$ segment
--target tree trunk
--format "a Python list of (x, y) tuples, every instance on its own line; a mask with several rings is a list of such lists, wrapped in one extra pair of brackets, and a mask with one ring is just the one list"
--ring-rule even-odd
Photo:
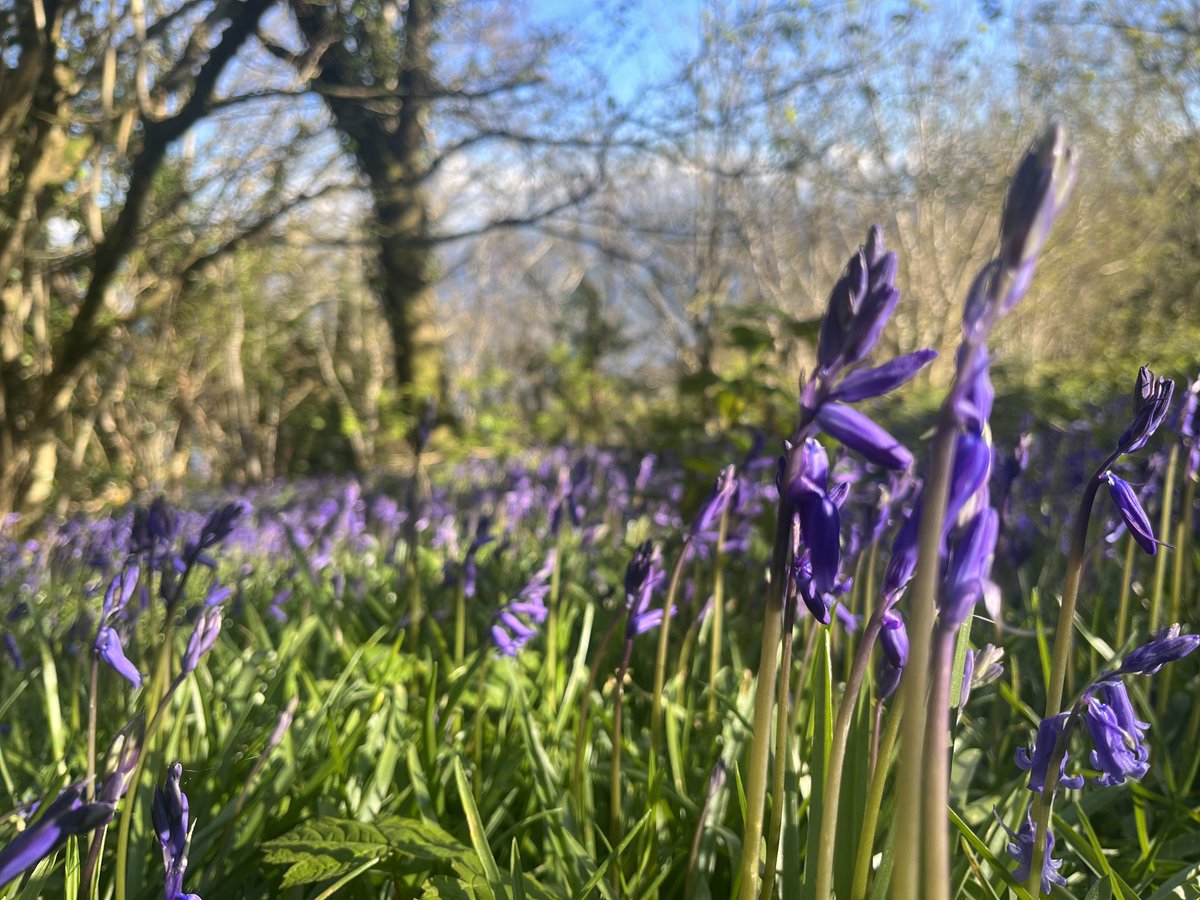
[(326, 5), (295, 0), (291, 4), (310, 47), (329, 46), (315, 63), (314, 87), (323, 95), (338, 128), (348, 140), (358, 166), (370, 186), (378, 257), (373, 286), (393, 339), (396, 375), (410, 410), (419, 409), (422, 401), (439, 395), (442, 381), (442, 363), (433, 312), (431, 288), (434, 278), (434, 256), (429, 237), (429, 211), (423, 183), (428, 172), (427, 129), (431, 93), (431, 50), (435, 9), (433, 0), (409, 0), (403, 14), (403, 44), (392, 107), (354, 97), (354, 88), (363, 89), (365, 80), (357, 67), (363, 64), (347, 48), (348, 39), (363, 48), (372, 40), (368, 27), (387, 27), (358, 18), (351, 25)]

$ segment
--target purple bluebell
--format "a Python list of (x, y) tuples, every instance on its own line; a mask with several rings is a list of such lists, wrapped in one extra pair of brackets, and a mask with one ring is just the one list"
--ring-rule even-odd
[(815, 419), (821, 429), (849, 448), (861, 454), (869, 460), (887, 468), (902, 470), (910, 468), (913, 460), (912, 454), (898, 440), (868, 417), (854, 408), (841, 403), (829, 402), (821, 405), (817, 410)]
[(992, 460), (992, 450), (990, 444), (982, 434), (967, 431), (959, 435), (956, 440), (956, 450), (950, 485), (946, 514), (943, 527), (943, 552), (946, 538), (964, 517), (973, 517), (978, 510), (974, 508), (981, 498), (981, 491), (987, 488)]
[(1065, 131), (1061, 126), (1051, 125), (1035, 140), (1023, 158), (1009, 187), (1001, 220), (999, 255), (985, 267), (969, 292), (964, 314), (964, 332), (972, 340), (982, 340), (996, 320), (1007, 312), (1025, 294), (1032, 279), (1037, 258), (1054, 221), (1065, 206), (1077, 175), (1077, 158), (1067, 142)]
[(232, 596), (234, 592), (232, 587), (224, 586), (215, 581), (210, 586), (204, 601), (204, 606), (215, 606), (223, 603)]
[(938, 355), (933, 349), (925, 349), (895, 358), (877, 367), (855, 370), (846, 375), (829, 394), (829, 400), (851, 403), (883, 395), (905, 384)]
[(135, 665), (129, 660), (125, 654), (119, 633), (112, 627), (105, 625), (100, 628), (93, 645), (94, 651), (119, 674), (127, 679), (136, 687), (140, 687), (143, 682), (143, 677)]
[(654, 593), (665, 577), (658, 548), (647, 540), (639, 546), (626, 570), (624, 581), (627, 613), (626, 628), (626, 638), (630, 639), (659, 626), (663, 621), (664, 609), (650, 609)]
[(67, 787), (48, 805), (35, 822), (17, 835), (0, 853), (0, 887), (7, 884), (48, 856), (60, 849), (70, 836), (86, 834), (113, 819), (114, 807), (112, 803), (101, 801), (85, 803), (84, 783), (80, 782)]
[(892, 545), (891, 554), (882, 583), (882, 601), (886, 608), (890, 609), (899, 601), (915, 573), (922, 501), (919, 495), (911, 511), (897, 532)]
[(697, 535), (711, 531), (717, 524), (720, 518), (728, 507), (738, 487), (735, 465), (728, 465), (721, 470), (709, 495), (700, 508), (692, 524), (691, 533)]
[(883, 615), (882, 626), (879, 637), (881, 651), (877, 669), (877, 688), (880, 701), (891, 696), (899, 685), (909, 654), (909, 643), (904, 622), (900, 615), (889, 611)]
[(990, 507), (985, 507), (975, 515), (951, 550), (943, 590), (939, 598), (939, 613), (943, 627), (957, 629), (971, 614), (978, 601), (983, 598), (988, 585), (998, 532), (998, 514)]
[(106, 617), (123, 609), (131, 598), (137, 586), (141, 568), (135, 564), (131, 564), (122, 568), (111, 580), (106, 590), (102, 608), (102, 617)]
[(550, 580), (556, 564), (556, 552), (552, 549), (548, 553), (544, 564), (531, 578), (514, 599), (507, 604), (498, 615), (496, 624), (492, 628), (493, 642), (504, 655), (515, 656), (537, 632), (533, 625), (540, 625), (547, 617), (549, 612), (544, 601), (550, 590)]
[(831, 592), (835, 588), (840, 560), (840, 519), (837, 504), (828, 487), (829, 464), (827, 454), (819, 442), (812, 437), (797, 446), (786, 445), (787, 453), (781, 461), (781, 480), (787, 479), (782, 491), (792, 509), (809, 554), (809, 561), (815, 589), (821, 593)]
[(195, 670), (201, 657), (214, 646), (220, 634), (222, 623), (222, 609), (218, 606), (204, 607), (195, 623), (193, 631), (182, 659), (182, 672), (186, 674)]
[(1149, 675), (1156, 673), (1165, 665), (1183, 658), (1200, 646), (1200, 634), (1180, 634), (1180, 626), (1175, 624), (1163, 630), (1148, 642), (1127, 655), (1114, 675), (1134, 674)]
[(1102, 474), (1101, 479), (1108, 483), (1110, 494), (1124, 522), (1130, 533), (1141, 548), (1150, 555), (1157, 555), (1157, 544), (1151, 523), (1134, 490), (1125, 480), (1109, 470)]
[(1169, 409), (1174, 389), (1173, 381), (1164, 377), (1156, 378), (1148, 367), (1142, 366), (1139, 370), (1132, 396), (1134, 416), (1130, 424), (1119, 438), (1117, 447), (1118, 453), (1129, 454), (1141, 449), (1155, 432), (1166, 416)]
[(177, 761), (169, 767), (166, 784), (155, 789), (151, 810), (153, 823), (162, 849), (164, 864), (164, 900), (200, 900), (198, 895), (184, 892), (182, 884), (188, 861), (187, 857), (192, 835), (192, 827), (189, 821), (189, 805), (187, 796), (181, 790), (182, 765)]
[[(1039, 726), (1034, 746), (1029, 748), (1018, 748), (1015, 754), (1016, 765), (1022, 770), (1029, 772), (1030, 780), (1028, 787), (1032, 791), (1041, 793), (1046, 780), (1048, 767), (1054, 752), (1056, 743), (1066, 727), (1070, 713), (1062, 713), (1042, 720)], [(1081, 776), (1066, 776), (1066, 768), (1070, 755), (1064, 751), (1059, 769), (1059, 785), (1068, 788), (1077, 789), (1083, 786), (1085, 779)]]
[[(1036, 831), (1030, 807), (1018, 832), (1011, 830), (996, 813), (997, 820), (1013, 841), (1006, 846), (1007, 853), (1019, 864), (1013, 878), (1020, 883), (1024, 883), (1030, 875)], [(1058, 871), (1062, 865), (1062, 861), (1053, 859), (1052, 854), (1054, 843), (1054, 837), (1051, 831), (1047, 829), (1045, 850), (1041, 870), (1041, 893), (1049, 894), (1053, 885), (1066, 886), (1066, 880)]]
[(1093, 748), (1090, 755), (1091, 766), (1101, 772), (1095, 783), (1104, 786), (1122, 785), (1128, 777), (1139, 781), (1149, 769), (1149, 750), (1144, 741), (1144, 732), (1150, 725), (1137, 719), (1123, 683), (1117, 680), (1100, 684), (1093, 695), (1085, 700), (1084, 719), (1092, 738)]

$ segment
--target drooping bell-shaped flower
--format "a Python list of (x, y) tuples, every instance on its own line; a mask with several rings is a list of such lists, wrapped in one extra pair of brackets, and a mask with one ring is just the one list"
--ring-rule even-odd
[(93, 646), (96, 653), (119, 674), (128, 680), (136, 687), (140, 687), (144, 681), (140, 672), (125, 654), (119, 633), (112, 627), (105, 625), (100, 628)]
[(1090, 755), (1091, 765), (1101, 772), (1096, 783), (1105, 787), (1123, 784), (1128, 777), (1139, 781), (1149, 769), (1149, 750), (1144, 741), (1144, 732), (1150, 725), (1137, 719), (1124, 684), (1118, 680), (1101, 684), (1094, 695), (1087, 699), (1084, 712), (1084, 720), (1091, 735), (1094, 748)]
[(838, 507), (828, 488), (828, 456), (818, 440), (810, 438), (798, 446), (789, 448), (783, 467), (787, 481), (783, 488), (788, 502), (799, 520), (800, 531), (809, 554), (813, 582), (816, 590), (822, 594), (834, 591), (840, 560), (840, 520)]
[(1138, 544), (1147, 554), (1157, 555), (1157, 543), (1150, 520), (1132, 487), (1124, 480), (1110, 470), (1102, 474), (1102, 479), (1108, 483), (1110, 494), (1127, 528)]
[(816, 414), (816, 420), (821, 429), (849, 448), (861, 454), (869, 460), (890, 469), (904, 470), (911, 467), (913, 460), (912, 453), (893, 436), (867, 416), (856, 409), (842, 403), (831, 402), (821, 405)]
[[(1028, 787), (1032, 791), (1041, 793), (1046, 780), (1049, 765), (1057, 742), (1064, 730), (1070, 715), (1069, 713), (1061, 713), (1055, 716), (1043, 719), (1039, 726), (1034, 746), (1027, 748), (1018, 748), (1015, 754), (1015, 761), (1018, 768), (1029, 772), (1030, 780)], [(1066, 771), (1069, 755), (1064, 751), (1059, 768), (1059, 785), (1076, 790), (1084, 785), (1084, 779), (1081, 775), (1067, 776)]]
[(166, 784), (155, 789), (151, 810), (153, 823), (162, 849), (164, 864), (164, 900), (201, 900), (197, 895), (183, 892), (182, 884), (188, 861), (187, 855), (190, 845), (192, 832), (190, 823), (188, 798), (181, 788), (182, 765), (178, 761), (169, 766)]
[(626, 570), (624, 583), (627, 609), (626, 634), (627, 640), (658, 627), (663, 621), (664, 609), (651, 609), (652, 596), (665, 577), (658, 548), (648, 540), (638, 547)]
[[(1006, 845), (1006, 852), (1019, 864), (1013, 876), (1017, 882), (1023, 883), (1028, 879), (1032, 866), (1032, 860), (1035, 838), (1035, 828), (1030, 807), (1018, 832), (1014, 832), (996, 815), (997, 819), (1009, 836), (1012, 842)], [(1054, 837), (1051, 831), (1047, 829), (1045, 847), (1041, 870), (1041, 894), (1049, 894), (1053, 885), (1066, 886), (1066, 880), (1058, 871), (1062, 865), (1062, 861), (1053, 859), (1052, 854), (1054, 843)]]

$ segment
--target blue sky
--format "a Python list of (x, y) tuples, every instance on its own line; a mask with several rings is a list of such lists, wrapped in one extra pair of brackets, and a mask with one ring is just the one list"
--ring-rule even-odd
[(623, 103), (634, 99), (643, 85), (659, 83), (677, 72), (679, 61), (693, 54), (698, 46), (699, 22), (705, 0), (671, 0), (665, 3), (652, 0), (535, 0), (533, 7), (535, 21), (585, 29), (594, 35), (608, 36), (597, 59), (609, 80), (609, 85), (616, 100)]

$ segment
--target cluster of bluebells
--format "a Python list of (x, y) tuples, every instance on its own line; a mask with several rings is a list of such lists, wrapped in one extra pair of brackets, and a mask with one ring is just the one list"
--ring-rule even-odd
[(789, 585), (819, 621), (828, 625), (832, 606), (850, 584), (839, 576), (842, 555), (840, 510), (849, 490), (846, 482), (830, 484), (828, 455), (812, 433), (817, 428), (873, 464), (895, 472), (908, 472), (914, 457), (898, 440), (851, 404), (882, 396), (905, 384), (937, 356), (934, 350), (920, 350), (869, 369), (860, 366), (872, 350), (901, 297), (895, 285), (898, 263), (894, 252), (885, 251), (881, 228), (871, 227), (865, 244), (852, 256), (831, 294), (819, 332), (816, 370), (801, 386), (800, 424), (792, 440), (786, 442), (776, 475), (784, 521), (791, 527), (792, 557)]
[[(1097, 772), (1092, 783), (1102, 787), (1119, 786), (1130, 780), (1140, 780), (1148, 772), (1150, 752), (1145, 739), (1148, 724), (1138, 719), (1123, 680), (1126, 676), (1155, 674), (1166, 664), (1183, 658), (1200, 646), (1200, 635), (1181, 634), (1179, 625), (1173, 625), (1127, 655), (1117, 669), (1103, 673), (1083, 691), (1073, 709), (1042, 720), (1032, 746), (1018, 749), (1015, 760), (1017, 767), (1029, 773), (1029, 790), (1040, 794), (1046, 787), (1080, 789), (1086, 784), (1084, 774), (1067, 775), (1070, 756), (1067, 746), (1081, 719), (1090, 739), (1089, 764)], [(1033, 831), (1023, 826), (1018, 834), (1008, 831), (1016, 843), (1009, 845), (1009, 852), (1019, 864), (1017, 879), (1028, 875), (1033, 844)], [(1066, 884), (1058, 872), (1059, 862), (1051, 860), (1052, 836), (1048, 832), (1045, 858), (1043, 862), (1043, 890), (1048, 892), (1050, 883)], [(1050, 768), (1058, 760), (1054, 777), (1050, 779)]]
[(141, 749), (143, 724), (140, 717), (117, 734), (108, 753), (106, 767), (108, 773), (93, 796), (89, 784), (77, 782), (60, 791), (54, 800), (41, 809), (38, 803), (30, 805), (24, 813), (29, 817), (37, 815), (36, 820), (26, 826), (0, 853), (0, 888), (13, 881), (45, 858), (56, 852), (73, 836), (84, 836), (107, 824), (113, 819), (117, 803), (126, 792)]
[(499, 613), (496, 622), (492, 628), (492, 635), (495, 646), (506, 656), (516, 656), (528, 641), (536, 635), (538, 627), (545, 621), (549, 614), (545, 601), (550, 591), (550, 582), (556, 565), (557, 553), (552, 548), (548, 553), (543, 564), (518, 593)]

